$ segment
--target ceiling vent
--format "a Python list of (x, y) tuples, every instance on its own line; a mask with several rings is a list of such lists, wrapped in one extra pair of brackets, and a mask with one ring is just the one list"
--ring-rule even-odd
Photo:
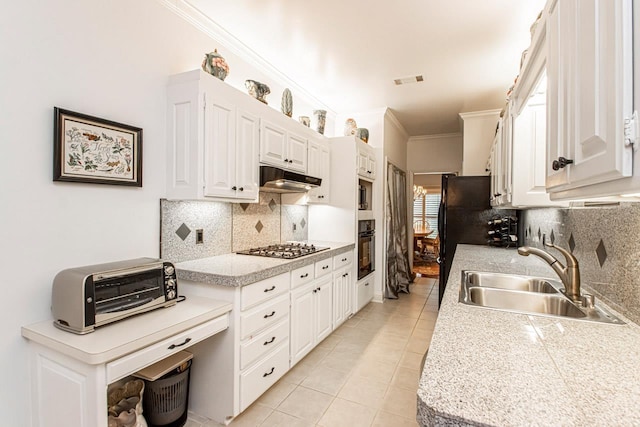
[(422, 75), (419, 75), (415, 76), (407, 77), (403, 78), (395, 79), (394, 80), (395, 85), (401, 85), (406, 84), (423, 82), (424, 80), (423, 76)]

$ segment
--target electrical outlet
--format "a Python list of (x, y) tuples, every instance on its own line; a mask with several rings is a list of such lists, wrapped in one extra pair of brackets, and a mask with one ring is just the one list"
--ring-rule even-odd
[(202, 244), (204, 243), (203, 236), (204, 232), (203, 229), (196, 229), (196, 244)]

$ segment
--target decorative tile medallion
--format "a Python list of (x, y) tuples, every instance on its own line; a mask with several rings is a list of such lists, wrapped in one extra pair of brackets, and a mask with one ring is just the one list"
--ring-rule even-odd
[(259, 233), (261, 232), (264, 227), (261, 221), (258, 221), (255, 226), (255, 228), (258, 232)]
[(191, 231), (188, 226), (184, 223), (182, 223), (180, 227), (176, 230), (176, 234), (184, 241), (189, 235)]
[(550, 236), (551, 245), (552, 244), (554, 244), (555, 240), (555, 235), (553, 230), (552, 229)]
[(568, 242), (570, 250), (573, 253), (576, 246), (575, 240), (573, 236), (573, 232), (572, 234), (571, 232), (570, 237)]
[(277, 204), (273, 198), (272, 198), (269, 203), (268, 205), (272, 211), (275, 211)]
[(607, 258), (607, 253), (602, 239), (601, 239), (596, 249), (596, 253), (599, 263), (600, 267), (602, 267)]
[(304, 218), (303, 218), (300, 223), (303, 229), (306, 225), (306, 222)]
[(240, 203), (240, 207), (241, 207), (243, 211), (246, 211), (250, 204), (248, 203)]

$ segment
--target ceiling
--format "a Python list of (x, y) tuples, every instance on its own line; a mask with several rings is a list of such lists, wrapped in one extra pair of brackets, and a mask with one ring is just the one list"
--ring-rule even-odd
[[(506, 93), (518, 73), (521, 55), (530, 43), (530, 26), (544, 6), (545, 0), (406, 0), (402, 1), (340, 0), (308, 1), (285, 0), (186, 0), (192, 5), (286, 76), (341, 116), (389, 107), (410, 136), (460, 132), (459, 113), (503, 108)], [(396, 86), (393, 79), (422, 75), (424, 82)]]

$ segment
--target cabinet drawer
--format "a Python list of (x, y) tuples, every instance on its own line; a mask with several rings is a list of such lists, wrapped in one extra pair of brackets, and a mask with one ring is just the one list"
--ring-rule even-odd
[(240, 412), (245, 409), (287, 372), (289, 365), (289, 350), (288, 343), (283, 343), (280, 348), (265, 359), (250, 369), (240, 374)]
[(333, 268), (336, 269), (340, 268), (349, 264), (352, 263), (353, 259), (353, 251), (349, 251), (344, 253), (336, 255), (333, 258)]
[(333, 262), (331, 258), (330, 258), (319, 261), (318, 260), (315, 264), (315, 278), (318, 278), (323, 276), (332, 272), (332, 264)]
[(242, 340), (273, 325), (285, 317), (288, 317), (289, 311), (289, 293), (252, 309), (246, 312), (242, 312), (240, 316), (241, 336)]
[(241, 344), (240, 353), (240, 370), (244, 369), (253, 363), (261, 357), (289, 339), (289, 322), (287, 318), (245, 343)]
[(305, 266), (304, 266), (292, 271), (291, 274), (291, 287), (292, 289), (307, 283), (314, 279), (314, 264), (310, 264)]
[(366, 304), (372, 300), (374, 292), (373, 291), (373, 279), (369, 280), (365, 280), (357, 284), (357, 310), (362, 309)]
[(107, 383), (111, 383), (143, 368), (151, 364), (161, 360), (209, 337), (225, 329), (229, 326), (229, 315), (225, 314), (216, 318), (152, 345), (111, 362), (106, 365)]
[(289, 273), (285, 273), (247, 286), (242, 287), (241, 294), (241, 311), (256, 305), (271, 298), (286, 292), (290, 289), (290, 277)]

